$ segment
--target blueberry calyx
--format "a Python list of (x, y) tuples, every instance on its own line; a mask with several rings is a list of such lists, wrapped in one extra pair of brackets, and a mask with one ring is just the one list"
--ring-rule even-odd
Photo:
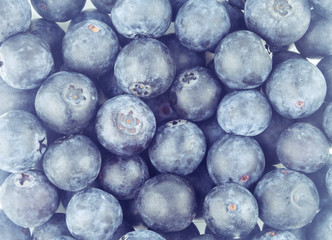
[(287, 15), (290, 9), (292, 9), (291, 4), (290, 6), (287, 0), (275, 0), (273, 6), (274, 11), (278, 13), (279, 13), (279, 15), (283, 17)]
[(148, 97), (151, 93), (151, 86), (147, 84), (141, 83), (134, 83), (132, 87), (131, 88), (131, 92), (135, 95), (139, 97)]
[(183, 78), (182, 79), (181, 78), (182, 82), (187, 83), (189, 84), (190, 82), (197, 79), (197, 78), (193, 72), (189, 72), (185, 73)]
[(26, 174), (23, 173), (22, 172), (21, 177), (19, 180), (20, 185), (23, 186), (26, 181), (31, 181), (30, 176)]
[(141, 126), (141, 122), (140, 119), (135, 117), (132, 110), (130, 110), (127, 114), (121, 113), (118, 116), (117, 122), (118, 126), (118, 129), (125, 132), (125, 133), (133, 135), (133, 134), (137, 134), (139, 131), (139, 127)]
[(83, 94), (83, 89), (81, 88), (75, 88), (75, 86), (71, 85), (69, 85), (68, 90), (66, 96), (67, 99), (76, 104), (80, 104), (82, 101), (86, 100), (86, 98)]
[(229, 212), (233, 212), (237, 210), (237, 205), (233, 203), (229, 203), (231, 204), (228, 204), (227, 209)]
[(96, 26), (94, 24), (90, 24), (88, 27), (92, 32), (96, 32), (95, 33), (100, 31), (100, 29)]

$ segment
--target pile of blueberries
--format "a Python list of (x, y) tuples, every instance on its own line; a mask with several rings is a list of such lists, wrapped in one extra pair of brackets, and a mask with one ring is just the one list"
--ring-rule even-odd
[[(332, 158), (330, 153), (332, 137), (332, 0), (90, 0), (96, 8), (82, 11), (87, 0), (0, 0), (0, 240), (198, 240), (332, 240)], [(200, 234), (195, 222), (206, 222), (205, 232)], [(42, 18), (31, 19), (32, 6)], [(66, 32), (57, 24), (71, 21)]]

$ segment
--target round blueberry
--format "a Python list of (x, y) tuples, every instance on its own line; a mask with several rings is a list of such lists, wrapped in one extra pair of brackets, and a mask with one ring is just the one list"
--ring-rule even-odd
[(246, 90), (244, 91), (236, 91), (228, 94), (224, 96), (219, 105), (217, 111), (217, 119), (219, 124), (227, 133), (231, 133), (237, 135), (250, 136), (254, 136), (259, 134), (265, 130), (268, 126), (270, 122), (272, 115), (272, 111), (270, 105), (268, 101), (259, 91), (255, 90)]

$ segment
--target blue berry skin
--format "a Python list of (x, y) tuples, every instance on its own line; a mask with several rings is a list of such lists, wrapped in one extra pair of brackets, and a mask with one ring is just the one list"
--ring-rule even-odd
[(34, 228), (32, 232), (32, 239), (35, 240), (49, 240), (62, 235), (71, 236), (66, 224), (66, 215), (63, 213), (55, 213), (51, 218), (50, 220), (49, 220), (45, 223), (44, 224)]
[(117, 83), (117, 81), (114, 74), (114, 71), (109, 71), (111, 72), (108, 72), (99, 77), (98, 81), (96, 81), (96, 83), (100, 88), (102, 91), (106, 96), (106, 97), (110, 98), (114, 97), (118, 95), (125, 94), (125, 92), (121, 89)]
[(64, 62), (67, 66), (69, 68), (77, 72), (80, 72), (87, 75), (97, 77), (110, 70), (113, 66), (119, 50), (119, 44), (118, 39), (114, 31), (106, 23), (96, 20), (87, 20), (76, 24), (69, 29), (64, 38), (62, 43), (62, 47)]
[(54, 185), (60, 189), (73, 192), (82, 190), (91, 184), (98, 176), (101, 166), (101, 155), (98, 148), (88, 137), (81, 135), (71, 135), (64, 137), (57, 140), (49, 146), (43, 156), (43, 169), (47, 177)]
[(193, 51), (202, 52), (208, 50), (213, 50), (223, 37), (227, 35), (231, 26), (230, 19), (226, 10), (220, 2), (212, 0), (189, 0), (182, 5), (176, 17), (174, 28), (177, 36), (182, 45)]
[(289, 231), (282, 231), (269, 229), (265, 229), (267, 230), (264, 230), (260, 233), (256, 234), (252, 239), (253, 240), (298, 240), (298, 238), (293, 234)]
[(205, 65), (205, 61), (204, 54), (202, 53), (195, 52), (183, 46), (178, 39), (175, 34), (169, 34), (161, 37), (158, 40), (162, 42), (168, 47), (173, 58), (175, 62), (176, 68), (176, 72), (179, 73), (183, 71), (184, 69), (199, 66), (203, 66)]
[(0, 14), (1, 18), (0, 25), (0, 45), (9, 37), (18, 33), (25, 32), (29, 27), (31, 20), (32, 13), (31, 12), (31, 8), (30, 4), (28, 0), (19, 0), (15, 1), (9, 0), (3, 0), (0, 4)]
[(185, 2), (189, 1), (187, 0), (170, 0), (170, 1), (172, 8), (172, 20), (175, 20), (177, 14), (179, 10)]
[[(260, 231), (261, 233), (261, 230), (258, 224), (256, 224), (255, 228), (252, 230), (250, 234), (244, 237), (238, 238), (236, 239), (241, 240), (252, 240), (253, 236), (259, 233)], [(211, 235), (215, 238), (212, 238), (212, 240), (233, 240), (233, 238), (221, 238), (213, 233), (210, 229), (206, 226), (204, 233), (210, 237)], [(209, 240), (211, 239), (206, 239)], [(263, 226), (264, 228), (264, 225)]]
[(170, 174), (161, 174), (149, 179), (140, 190), (137, 200), (137, 206), (139, 214), (144, 222), (148, 227), (157, 231), (168, 232), (181, 231), (190, 225), (195, 216), (196, 208), (195, 194), (192, 186), (184, 179), (182, 177)]
[(6, 83), (12, 87), (25, 90), (39, 87), (51, 72), (54, 66), (54, 61), (49, 46), (45, 41), (34, 35), (30, 34), (20, 33), (9, 38), (0, 46), (0, 76)]
[(325, 182), (326, 188), (332, 200), (332, 165), (327, 172), (326, 175)]
[(149, 230), (137, 230), (128, 233), (124, 235), (119, 239), (124, 240), (167, 240), (159, 234), (153, 231)]
[(200, 234), (198, 229), (193, 222), (188, 227), (180, 231), (174, 232), (156, 232), (159, 234), (167, 240), (192, 240), (192, 239)]
[(117, 31), (122, 35), (126, 37), (131, 39), (135, 39), (141, 37), (147, 37), (156, 38), (161, 36), (167, 31), (169, 27), (171, 22), (172, 12), (171, 3), (167, 0), (152, 0), (148, 1), (142, 0), (117, 0), (114, 6), (111, 11), (111, 16), (113, 24)]
[(206, 197), (204, 202), (203, 215), (207, 225), (213, 233), (221, 237), (238, 238), (246, 236), (254, 229), (258, 219), (258, 205), (253, 195), (246, 188), (234, 183), (225, 183), (227, 184), (220, 185), (212, 189)]
[(259, 180), (263, 173), (265, 166), (265, 158), (262, 150), (257, 141), (250, 137), (246, 137), (227, 134), (211, 146), (208, 152), (207, 159), (207, 167), (211, 178), (216, 185), (218, 185), (229, 182), (233, 182), (247, 188)]
[(306, 32), (299, 40), (294, 43), (297, 49), (304, 57), (313, 58), (321, 58), (332, 54), (332, 47), (330, 43), (332, 40), (332, 18), (325, 18), (321, 16), (314, 11), (312, 11), (311, 16), (310, 26)]
[(0, 151), (0, 169), (9, 172), (22, 172), (33, 168), (40, 160), (47, 146), (47, 137), (46, 130), (37, 117), (28, 112), (21, 110), (13, 110), (0, 116), (0, 136), (1, 140)]
[(331, 207), (323, 209), (316, 215), (316, 216), (312, 222), (312, 223), (308, 225), (306, 233), (307, 235), (307, 239), (310, 240), (318, 240), (322, 239), (327, 240), (331, 240), (332, 238), (332, 211)]
[(29, 240), (33, 239), (31, 237), (29, 228), (24, 228), (17, 225), (12, 222), (5, 214), (1, 208), (0, 213), (0, 238), (6, 240)]
[(45, 19), (49, 21), (56, 22), (65, 22), (69, 20), (70, 20), (79, 14), (83, 8), (86, 2), (86, 0), (74, 0), (76, 1), (68, 0), (55, 1), (51, 0), (31, 0), (31, 4), (37, 13)]
[(123, 220), (121, 224), (117, 229), (110, 239), (106, 239), (109, 240), (117, 240), (121, 239), (121, 237), (127, 233), (128, 233), (135, 230), (132, 225), (131, 225), (125, 221)]
[(112, 27), (112, 24), (111, 17), (107, 14), (96, 9), (88, 9), (84, 10), (77, 16), (71, 20), (69, 25), (68, 28), (68, 29), (80, 22), (88, 20), (97, 20), (102, 22), (106, 24), (111, 27)]
[(270, 122), (272, 115), (272, 110), (270, 105), (268, 101), (259, 91), (255, 90), (247, 90), (243, 91), (236, 91), (225, 95), (221, 101), (218, 107), (217, 112), (217, 119), (219, 124), (225, 132), (237, 135), (248, 136), (255, 136), (259, 134), (265, 130), (268, 126)]
[(330, 144), (324, 134), (320, 129), (309, 123), (303, 123), (299, 122), (292, 125), (283, 131), (279, 137), (276, 146), (276, 151), (278, 158), (283, 165), (287, 168), (305, 173), (312, 173), (317, 171), (323, 167), (326, 163), (328, 161), (329, 155)]
[(302, 227), (311, 222), (318, 211), (319, 207), (319, 196), (315, 184), (305, 175), (295, 171), (286, 169), (276, 169), (263, 176), (256, 186), (254, 193), (258, 203), (260, 215), (259, 216), (262, 221), (267, 225), (273, 228), (283, 230), (289, 230)]
[(55, 68), (57, 69), (63, 64), (61, 47), (62, 49), (62, 41), (65, 34), (65, 33), (58, 24), (46, 20), (42, 18), (37, 18), (32, 20), (30, 26), (28, 30), (28, 32), (39, 37), (49, 44), (51, 52), (53, 56)]
[(326, 18), (331, 18), (332, 14), (332, 8), (330, 0), (310, 0), (310, 2), (312, 5), (315, 11), (320, 15)]
[[(221, 1), (222, 4), (225, 8), (229, 16), (230, 20), (231, 27), (230, 28), (230, 32), (233, 32), (239, 30), (243, 30), (247, 29), (244, 18), (244, 13), (239, 9), (234, 6), (230, 3), (232, 1)], [(239, 0), (241, 1), (243, 0)]]
[(88, 125), (94, 117), (97, 111), (98, 103), (98, 92), (93, 82), (87, 77), (82, 74), (71, 72), (66, 72), (59, 72), (52, 75), (42, 84), (37, 93), (35, 101), (35, 107), (37, 115), (44, 123), (48, 127), (52, 130), (58, 133), (65, 134), (77, 133)]
[(107, 14), (110, 14), (112, 9), (115, 4), (117, 0), (91, 0), (92, 4), (100, 11)]
[(89, 188), (75, 194), (69, 202), (66, 211), (66, 220), (67, 226), (72, 235), (76, 238), (84, 240), (102, 240), (111, 238), (122, 222), (123, 218), (123, 215), (121, 207), (117, 199), (110, 194), (102, 190), (95, 188)]
[(202, 161), (206, 151), (206, 142), (204, 134), (200, 128), (195, 124), (189, 121), (179, 119), (168, 122), (157, 129), (155, 136), (148, 149), (151, 162), (158, 171), (162, 173), (171, 173), (179, 175), (187, 175), (193, 172), (199, 165)]
[(98, 139), (102, 146), (113, 153), (122, 156), (130, 156), (138, 154), (148, 147), (156, 130), (156, 120), (150, 108), (140, 99), (132, 95), (120, 95), (110, 99), (103, 104), (98, 111), (96, 118), (96, 124), (95, 126)]
[[(202, 234), (204, 235), (200, 235), (193, 238), (190, 240), (216, 240), (218, 239), (211, 234)], [(220, 239), (223, 240), (225, 239)]]
[(176, 71), (176, 65), (169, 49), (164, 44), (157, 40), (150, 38), (140, 38), (142, 39), (133, 40), (121, 50), (116, 60), (114, 68), (114, 73), (120, 88), (127, 93), (143, 98), (149, 98), (158, 96), (167, 91), (174, 79)]
[(309, 0), (296, 0), (292, 1), (282, 0), (246, 0), (244, 11), (245, 19), (248, 29), (256, 33), (266, 40), (270, 44), (276, 47), (280, 47), (288, 45), (300, 39), (306, 32), (309, 26), (311, 13), (310, 12), (310, 5)]
[(306, 59), (303, 56), (298, 53), (290, 51), (284, 50), (274, 53), (273, 54), (272, 60), (273, 62), (273, 67), (274, 69), (277, 65), (290, 59)]
[(142, 158), (137, 155), (129, 157), (122, 157), (111, 154), (107, 154), (103, 159), (103, 163), (100, 171), (99, 178), (99, 182), (103, 190), (107, 191), (113, 195), (119, 200), (126, 200), (135, 198), (138, 194), (138, 192), (145, 182), (145, 181), (149, 179), (149, 173), (148, 168), (146, 164)]
[(221, 98), (221, 96), (223, 89), (217, 77), (208, 69), (204, 67), (193, 67), (195, 68), (190, 68), (183, 71), (176, 77), (170, 89), (169, 101), (172, 107), (178, 114), (182, 118), (197, 122), (205, 120), (211, 117), (215, 113)]
[(246, 30), (241, 30), (229, 34), (219, 44), (215, 52), (214, 62), (215, 70), (220, 80), (227, 86), (232, 89), (249, 89), (258, 87), (266, 80), (272, 68), (272, 60), (260, 37), (254, 33)]
[(271, 121), (268, 127), (260, 134), (256, 136), (255, 137), (255, 138), (261, 147), (264, 153), (266, 162), (266, 165), (271, 165), (280, 163), (276, 153), (276, 143), (281, 133), (287, 128), (296, 122), (292, 119), (290, 119), (283, 117), (274, 111), (273, 110)]
[(52, 240), (75, 240), (77, 239), (69, 236), (59, 236), (51, 239)]
[(27, 228), (33, 228), (42, 225), (50, 219), (57, 209), (59, 205), (59, 199), (57, 190), (48, 180), (42, 172), (29, 170), (23, 173), (12, 173), (5, 181), (2, 185), (0, 191), (0, 203), (5, 214), (11, 221), (20, 226)]
[(303, 59), (290, 59), (276, 66), (276, 67), (271, 73), (265, 85), (265, 92), (274, 110), (284, 117), (295, 119), (306, 117), (313, 113), (323, 104), (326, 94), (327, 89), (326, 82), (322, 73), (317, 67), (308, 61)]
[(319, 61), (320, 62), (316, 65), (320, 70), (324, 76), (326, 81), (327, 89), (325, 100), (325, 101), (330, 102), (332, 101), (332, 62), (332, 56), (327, 56), (325, 57)]
[(0, 94), (3, 104), (0, 105), (0, 115), (12, 110), (22, 110), (27, 111), (31, 113), (35, 113), (35, 109), (34, 104), (36, 94), (38, 89), (24, 90), (14, 88), (10, 86), (0, 78)]
[(206, 120), (199, 122), (198, 125), (203, 132), (205, 136), (207, 144), (208, 147), (212, 146), (215, 142), (223, 137), (226, 133), (220, 126), (215, 115), (212, 116), (212, 117)]

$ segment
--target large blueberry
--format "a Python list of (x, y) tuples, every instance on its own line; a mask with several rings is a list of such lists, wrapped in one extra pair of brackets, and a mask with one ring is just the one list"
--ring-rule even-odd
[(172, 174), (161, 174), (149, 179), (140, 190), (137, 200), (137, 206), (139, 214), (144, 222), (149, 228), (166, 232), (183, 230), (190, 225), (195, 216), (196, 206), (195, 195), (193, 187), (183, 178)]
[(0, 14), (1, 18), (0, 25), (0, 45), (4, 41), (9, 37), (13, 35), (21, 32), (25, 32), (29, 27), (31, 19), (31, 8), (30, 4), (28, 0), (14, 0), (16, 1), (8, 0), (2, 0), (0, 3)]
[(182, 45), (194, 51), (202, 52), (208, 50), (213, 50), (223, 37), (228, 34), (231, 26), (230, 19), (226, 10), (220, 1), (210, 0), (189, 0), (182, 5), (176, 17), (175, 24), (175, 32)]
[(47, 139), (46, 130), (37, 117), (28, 112), (21, 110), (13, 110), (0, 116), (0, 137), (1, 141), (0, 148), (0, 169), (10, 172), (22, 172), (33, 168), (40, 160), (47, 146)]
[(149, 98), (158, 96), (167, 91), (174, 79), (176, 71), (176, 66), (173, 58), (168, 48), (164, 44), (157, 40), (150, 38), (143, 38), (134, 40), (124, 47), (119, 54), (116, 60), (114, 68), (114, 73), (120, 88), (127, 93), (135, 95), (142, 98)]
[(43, 156), (43, 169), (48, 179), (57, 187), (63, 190), (70, 191), (78, 191), (84, 189), (96, 179), (99, 173), (101, 166), (101, 156), (98, 148), (88, 137), (81, 135), (69, 135), (71, 136), (64, 137), (57, 140), (49, 146)]
[(221, 98), (222, 91), (222, 87), (219, 81), (215, 75), (212, 71), (204, 67), (192, 67), (194, 68), (189, 68), (181, 72), (175, 79), (170, 89), (169, 100), (172, 107), (177, 113), (180, 117), (186, 119), (197, 122), (208, 119), (215, 113)]
[(302, 37), (308, 29), (310, 21), (310, 5), (309, 0), (294, 0), (290, 1), (286, 0), (247, 0), (245, 4), (244, 13), (246, 22), (248, 29), (256, 33), (266, 40), (266, 41), (274, 46), (283, 46), (288, 45), (296, 41)]
[(218, 186), (212, 189), (205, 198), (203, 212), (203, 216), (207, 225), (212, 231), (212, 232), (221, 237), (237, 238), (244, 237), (249, 234), (254, 229), (258, 219), (258, 205), (253, 195), (246, 188), (234, 183), (227, 183)]
[(186, 175), (192, 173), (199, 165), (203, 159), (206, 149), (206, 142), (204, 134), (200, 128), (195, 124), (189, 121), (178, 119), (180, 120), (173, 120), (159, 127), (156, 132), (155, 136), (149, 147), (149, 155), (152, 165), (160, 172), (166, 173), (164, 172), (180, 175)]
[(77, 133), (89, 124), (94, 117), (97, 110), (98, 102), (98, 92), (93, 82), (87, 77), (81, 74), (73, 72), (59, 72), (52, 75), (42, 84), (37, 93), (35, 101), (35, 106), (38, 117), (51, 129), (56, 132), (63, 134)]
[(284, 230), (289, 230), (299, 228), (304, 226), (312, 221), (319, 209), (319, 196), (315, 184), (305, 175), (295, 171), (286, 169), (276, 169), (263, 176), (256, 186), (254, 193), (258, 203), (260, 218), (265, 224), (273, 228)]
[(29, 228), (27, 228), (21, 227), (13, 223), (5, 214), (1, 208), (0, 210), (0, 238), (4, 240), (29, 240), (33, 239), (31, 237)]
[(86, 20), (76, 24), (70, 28), (68, 30), (64, 37), (62, 44), (63, 58), (67, 67), (75, 71), (83, 73), (87, 75), (97, 77), (110, 70), (113, 66), (119, 50), (119, 43), (115, 32), (106, 23), (96, 20)]
[(118, 155), (132, 156), (141, 152), (147, 148), (151, 141), (156, 130), (156, 120), (150, 108), (140, 99), (132, 95), (121, 95), (112, 98), (105, 102), (98, 111), (96, 118), (96, 131), (99, 142), (108, 150)]
[(53, 68), (54, 64), (53, 56), (52, 56), (49, 45), (43, 40), (32, 34), (20, 33), (9, 38), (0, 46), (0, 76), (6, 83), (12, 87), (20, 89), (31, 89), (39, 87), (51, 72)]
[(54, 22), (65, 22), (71, 19), (79, 14), (83, 8), (86, 2), (86, 0), (74, 0), (76, 1), (68, 0), (55, 1), (51, 0), (31, 0), (31, 4), (38, 14), (47, 20)]
[(155, 38), (159, 37), (165, 33), (169, 27), (171, 22), (172, 12), (171, 5), (169, 0), (148, 0), (150, 1), (142, 0), (117, 0), (114, 6), (111, 11), (111, 16), (113, 24), (118, 32), (124, 36), (128, 38), (149, 37)]
[(207, 167), (210, 175), (215, 184), (219, 185), (228, 182), (233, 182), (241, 185), (247, 188), (260, 179), (263, 173), (265, 165), (265, 160), (263, 152), (260, 146), (253, 138), (240, 136), (231, 135), (227, 134), (218, 141), (214, 143), (208, 152), (207, 159)]
[(215, 52), (214, 62), (215, 70), (220, 80), (231, 89), (249, 89), (257, 87), (263, 83), (267, 78), (272, 68), (272, 59), (265, 47), (260, 37), (254, 33), (246, 30), (237, 31), (226, 36), (220, 43)]
[(149, 177), (149, 173), (148, 168), (146, 164), (142, 158), (138, 156), (124, 157), (117, 156), (112, 154), (107, 154), (103, 159), (103, 163), (100, 172), (99, 177), (99, 181), (102, 188), (106, 191), (114, 195), (117, 199), (122, 200), (132, 199), (137, 197), (139, 191), (145, 182)]
[(43, 173), (38, 171), (27, 171), (23, 173), (12, 173), (5, 181), (2, 185), (0, 191), (0, 202), (3, 210), (9, 219), (19, 226), (30, 228), (36, 227), (42, 225), (50, 219), (57, 209), (59, 205), (59, 199), (57, 189), (51, 184)]
[(231, 133), (237, 135), (250, 136), (254, 136), (259, 134), (265, 130), (268, 126), (270, 122), (272, 115), (272, 111), (270, 105), (268, 101), (259, 91), (255, 90), (246, 90), (244, 91), (236, 91), (228, 94), (224, 96), (219, 105), (217, 111), (217, 119), (219, 124), (227, 133)]
[(121, 207), (117, 199), (110, 194), (102, 190), (95, 188), (89, 188), (75, 194), (69, 202), (66, 211), (66, 222), (69, 230), (74, 237), (84, 240), (101, 240), (110, 239), (122, 222), (123, 218), (123, 215)]
[(283, 165), (287, 168), (306, 173), (310, 173), (315, 172), (322, 168), (328, 160), (329, 154), (330, 144), (324, 134), (320, 129), (309, 123), (303, 123), (299, 122), (292, 125), (283, 131), (279, 137), (276, 146), (276, 151), (278, 158)]
[(295, 119), (308, 116), (313, 113), (322, 105), (326, 95), (327, 88), (325, 78), (319, 69), (314, 65), (308, 61), (303, 59), (290, 59), (276, 66), (276, 67), (271, 73), (266, 83), (265, 90), (267, 96), (273, 108), (282, 116)]

